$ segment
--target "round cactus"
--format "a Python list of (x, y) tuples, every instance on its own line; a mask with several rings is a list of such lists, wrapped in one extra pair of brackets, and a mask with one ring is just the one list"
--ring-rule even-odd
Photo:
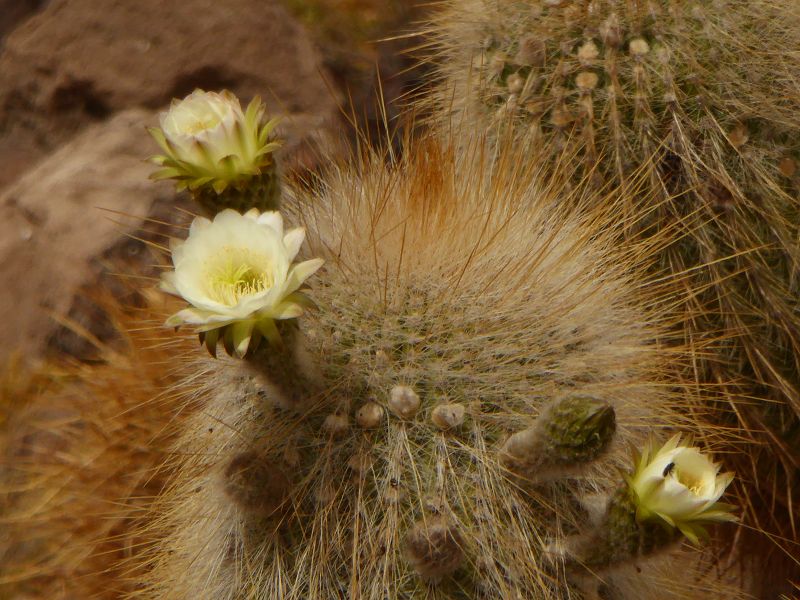
[[(555, 598), (600, 592), (622, 598), (668, 598), (675, 592), (663, 586), (666, 569), (682, 569), (681, 597), (739, 597), (697, 568), (703, 556), (661, 543), (632, 517), (622, 536), (638, 535), (641, 543), (592, 563), (619, 568), (598, 579), (569, 550), (598, 535), (617, 536), (590, 522), (584, 499), (591, 495), (613, 496), (625, 480), (619, 470), (629, 469), (628, 445), (641, 445), (655, 430), (692, 426), (686, 415), (696, 399), (670, 382), (684, 355), (655, 343), (674, 315), (656, 300), (675, 282), (642, 286), (653, 248), (616, 244), (623, 231), (612, 212), (596, 205), (589, 215), (577, 215), (559, 182), (541, 183), (519, 153), (492, 164), (478, 148), (468, 153), (425, 140), (392, 165), (379, 155), (352, 169), (335, 170), (320, 181), (321, 198), (308, 198), (305, 189), (289, 189), (292, 220), (307, 227), (308, 255), (326, 259), (306, 292), (318, 306), (295, 321), (277, 321), (281, 344), (263, 344), (240, 360), (198, 358), (193, 415), (182, 425), (172, 464), (173, 484), (155, 504), (147, 532), (159, 538), (142, 559), (153, 568), (138, 598), (418, 599)], [(672, 550), (637, 570), (623, 567), (657, 547)]]
[[(691, 373), (712, 386), (710, 425), (742, 429), (741, 447), (751, 441), (738, 470), (758, 473), (741, 492), (753, 516), (752, 525), (792, 538), (791, 504), (797, 493), (797, 478), (791, 474), (800, 462), (800, 308), (797, 281), (800, 258), (800, 97), (800, 4), (792, 0), (459, 0), (445, 3), (431, 30), (441, 85), (428, 105), (436, 119), (476, 130), (494, 139), (508, 140), (502, 132), (511, 131), (518, 145), (549, 151), (548, 163), (558, 170), (565, 162), (575, 166), (575, 180), (597, 190), (606, 185), (632, 185), (641, 191), (610, 198), (623, 222), (629, 219), (638, 201), (649, 207), (650, 217), (629, 228), (630, 237), (667, 234), (675, 241), (661, 250), (660, 265), (685, 276), (685, 315), (681, 324), (685, 339), (699, 349)], [(753, 549), (752, 539), (743, 535), (744, 547)], [(776, 556), (758, 549), (752, 555)]]

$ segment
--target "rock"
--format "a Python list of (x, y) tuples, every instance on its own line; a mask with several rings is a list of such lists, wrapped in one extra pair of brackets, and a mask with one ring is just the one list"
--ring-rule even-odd
[[(1, 364), (9, 351), (17, 349), (25, 356), (39, 356), (47, 342), (59, 328), (54, 316), (68, 314), (81, 287), (97, 277), (109, 252), (133, 252), (128, 234), (137, 231), (158, 200), (167, 205), (174, 196), (170, 183), (155, 184), (147, 179), (153, 167), (142, 159), (152, 153), (151, 141), (143, 128), (156, 119), (152, 113), (139, 109), (122, 112), (106, 123), (93, 126), (44, 160), (0, 194), (0, 280), (4, 290), (0, 297), (0, 335), (4, 341), (0, 354)], [(91, 332), (96, 320), (92, 314), (86, 324)]]
[[(105, 0), (100, 7), (96, 0), (53, 0), (7, 36), (0, 58), (0, 161), (4, 164), (15, 157), (14, 149), (21, 140), (24, 151), (16, 160), (27, 164), (71, 137), (84, 126), (130, 107), (162, 108), (174, 97), (183, 97), (197, 87), (210, 89), (227, 88), (246, 100), (259, 93), (274, 113), (310, 115), (318, 119), (337, 118), (337, 102), (321, 75), (320, 56), (303, 28), (287, 13), (278, 0), (182, 0), (176, 3), (159, 0)], [(4, 179), (11, 179), (6, 168)]]
[(20, 22), (32, 14), (44, 4), (44, 0), (0, 0), (0, 47), (2, 47), (3, 39), (7, 33), (11, 31)]

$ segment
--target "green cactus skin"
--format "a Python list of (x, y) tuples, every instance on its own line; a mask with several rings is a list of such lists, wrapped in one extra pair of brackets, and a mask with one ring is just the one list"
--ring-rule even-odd
[[(699, 348), (688, 375), (710, 386), (705, 434), (713, 445), (719, 443), (717, 431), (743, 430), (743, 439), (727, 451), (738, 456), (733, 470), (760, 474), (737, 491), (747, 509), (746, 522), (770, 535), (740, 531), (736, 539), (751, 559), (788, 557), (784, 564), (755, 565), (754, 573), (792, 567), (786, 578), (798, 578), (791, 540), (785, 552), (770, 550), (779, 537), (797, 541), (791, 506), (798, 493), (798, 479), (792, 474), (800, 463), (800, 298), (797, 281), (800, 264), (800, 62), (800, 5), (794, 0), (455, 0), (445, 3), (429, 30), (441, 82), (434, 100), (424, 101), (437, 123), (465, 127), (507, 144), (507, 131), (524, 147), (551, 149), (547, 163), (555, 169), (572, 164), (576, 181), (597, 190), (606, 185), (632, 185), (628, 192), (611, 199), (623, 221), (643, 202), (651, 215), (627, 231), (631, 240), (666, 233), (674, 239), (661, 251), (660, 268), (687, 275), (682, 337)], [(753, 590), (758, 595), (777, 595), (777, 590)]]
[[(622, 233), (612, 214), (599, 209), (585, 217), (570, 211), (568, 194), (557, 181), (548, 186), (515, 155), (489, 163), (479, 147), (469, 154), (434, 140), (424, 140), (393, 163), (378, 155), (351, 169), (334, 170), (321, 180), (320, 197), (308, 198), (304, 189), (290, 189), (290, 220), (307, 226), (308, 254), (327, 260), (307, 293), (319, 307), (302, 316), (281, 347), (263, 345), (244, 361), (200, 357), (191, 382), (194, 415), (181, 431), (172, 464), (173, 484), (153, 506), (157, 542), (145, 558), (151, 578), (136, 597), (155, 599), (421, 599), (558, 598), (580, 594), (547, 552), (549, 545), (588, 528), (579, 500), (583, 494), (617, 490), (627, 461), (626, 445), (642, 443), (654, 428), (688, 427), (689, 390), (665, 384), (682, 358), (679, 349), (664, 353), (653, 341), (671, 317), (657, 300), (673, 283), (640, 285), (653, 249), (620, 248), (615, 242)], [(524, 487), (502, 463), (502, 447), (508, 437), (544, 419), (562, 440), (575, 414), (603, 439), (610, 437), (613, 414), (618, 432), (606, 453), (581, 451), (581, 475)], [(686, 573), (685, 597), (739, 596), (696, 570), (704, 558), (677, 550), (648, 572), (610, 580), (628, 582), (634, 598), (669, 598), (658, 577), (678, 563)], [(577, 406), (559, 405), (546, 417), (556, 399), (578, 398)], [(560, 442), (552, 447), (576, 451)]]
[(219, 194), (210, 186), (202, 186), (189, 191), (192, 197), (201, 206), (208, 216), (212, 217), (227, 208), (243, 213), (255, 207), (261, 212), (278, 210), (280, 206), (281, 189), (280, 178), (276, 161), (273, 159), (271, 163), (261, 169), (261, 173), (242, 182), (229, 185)]
[(680, 537), (676, 529), (654, 522), (639, 523), (636, 518), (636, 508), (627, 486), (623, 486), (610, 499), (603, 519), (593, 532), (577, 542), (568, 559), (577, 565), (589, 569), (601, 569), (610, 565), (615, 565), (641, 557), (646, 557), (668, 548), (676, 543)]

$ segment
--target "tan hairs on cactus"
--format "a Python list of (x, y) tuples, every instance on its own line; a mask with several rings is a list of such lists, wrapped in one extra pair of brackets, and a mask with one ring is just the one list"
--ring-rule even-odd
[[(424, 59), (434, 61), (441, 80), (433, 95), (422, 99), (436, 122), (474, 130), (493, 138), (511, 130), (519, 144), (553, 149), (548, 163), (559, 169), (565, 153), (577, 157), (576, 180), (587, 179), (596, 187), (624, 182), (641, 168), (647, 170), (654, 214), (629, 232), (631, 236), (648, 235), (676, 226), (675, 244), (664, 246), (660, 263), (676, 273), (689, 273), (684, 337), (702, 345), (716, 339), (714, 352), (700, 352), (690, 374), (715, 387), (708, 404), (709, 434), (722, 428), (739, 429), (743, 436), (729, 452), (739, 457), (737, 471), (755, 474), (738, 488), (742, 503), (748, 507), (750, 529), (739, 530), (736, 538), (750, 559), (772, 561), (754, 572), (790, 566), (798, 578), (793, 502), (798, 492), (796, 470), (800, 462), (800, 309), (797, 280), (800, 263), (800, 87), (800, 4), (794, 0), (454, 0), (442, 3), (429, 29), (430, 46)], [(636, 198), (625, 194), (610, 199), (621, 215), (630, 215)], [(783, 552), (774, 543), (783, 537), (789, 544)], [(753, 592), (774, 595), (784, 583), (777, 588)], [(769, 536), (749, 534), (763, 527)]]
[(616, 491), (629, 464), (627, 444), (641, 444), (654, 429), (685, 428), (692, 400), (671, 376), (685, 354), (654, 343), (676, 316), (656, 299), (674, 284), (644, 279), (654, 245), (617, 246), (624, 224), (598, 205), (582, 216), (570, 208), (588, 200), (572, 196), (557, 178), (546, 184), (518, 152), (488, 162), (478, 143), (468, 153), (448, 143), (423, 138), (410, 145), (400, 158), (369, 154), (353, 166), (333, 169), (321, 178), (313, 195), (305, 188), (291, 188), (290, 220), (307, 228), (306, 256), (326, 259), (307, 291), (319, 308), (278, 326), (289, 330), (283, 348), (263, 346), (243, 360), (197, 358), (208, 372), (195, 398), (203, 407), (181, 428), (171, 464), (175, 481), (153, 507), (147, 534), (157, 538), (145, 557), (152, 570), (136, 598), (183, 599), (281, 598), (286, 600), (371, 599), (562, 598), (581, 589), (627, 590), (620, 598), (675, 598), (662, 582), (666, 569), (681, 565), (680, 598), (738, 597), (713, 578), (698, 571), (704, 555), (676, 548), (637, 573), (621, 563), (640, 560), (634, 550), (599, 579), (551, 553), (552, 546), (592, 531), (582, 498)]
[(147, 568), (143, 561), (133, 560), (149, 541), (144, 523), (149, 505), (165, 484), (169, 473), (160, 469), (180, 421), (193, 411), (186, 398), (192, 396), (191, 377), (204, 377), (195, 359), (190, 365), (184, 360), (187, 352), (196, 357), (196, 341), (178, 337), (162, 327), (161, 299), (135, 309), (108, 294), (96, 300), (113, 325), (118, 338), (115, 347), (101, 346), (97, 364), (66, 362), (40, 366), (27, 386), (0, 386), (0, 449), (3, 463), (0, 490), (3, 535), (0, 539), (0, 598), (91, 598), (117, 600), (136, 588)]

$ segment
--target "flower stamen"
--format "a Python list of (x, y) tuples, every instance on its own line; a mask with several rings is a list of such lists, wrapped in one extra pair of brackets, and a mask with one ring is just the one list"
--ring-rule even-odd
[(191, 135), (195, 135), (215, 127), (222, 121), (217, 117), (210, 116), (204, 120), (199, 118), (186, 124), (185, 131)]
[(226, 269), (210, 277), (211, 281), (212, 293), (221, 303), (233, 307), (242, 297), (258, 293), (270, 287), (271, 282), (266, 273), (258, 273), (251, 267), (247, 265), (241, 265), (233, 271)]
[(703, 489), (703, 483), (700, 478), (674, 467), (676, 466), (672, 462), (673, 468), (671, 474), (681, 484), (694, 494), (698, 495), (702, 493)]

